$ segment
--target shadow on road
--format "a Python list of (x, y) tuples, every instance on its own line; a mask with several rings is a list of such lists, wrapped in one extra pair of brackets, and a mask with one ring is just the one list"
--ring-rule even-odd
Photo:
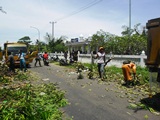
[(155, 110), (160, 112), (160, 93), (158, 93), (150, 98), (149, 97), (147, 98), (142, 99), (140, 102), (148, 106), (149, 107), (153, 108)]

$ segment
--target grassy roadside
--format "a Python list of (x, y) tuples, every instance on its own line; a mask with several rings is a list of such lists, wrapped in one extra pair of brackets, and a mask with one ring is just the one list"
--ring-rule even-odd
[(36, 79), (35, 74), (29, 71), (25, 72), (26, 73), (16, 70), (16, 74), (10, 73), (8, 73), (8, 67), (4, 65), (1, 64), (0, 67), (0, 116), (0, 120), (54, 120), (56, 119), (61, 120), (63, 114), (61, 110), (60, 112), (60, 108), (66, 106), (68, 102), (67, 101), (64, 96), (65, 93), (57, 88), (55, 84), (46, 84), (42, 82), (38, 84), (34, 84), (36, 83)]

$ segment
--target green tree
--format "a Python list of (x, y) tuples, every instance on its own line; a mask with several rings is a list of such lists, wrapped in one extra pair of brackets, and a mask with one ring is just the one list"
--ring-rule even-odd
[(49, 36), (48, 32), (45, 37), (45, 38), (47, 42), (47, 46), (46, 44), (47, 48), (47, 51), (50, 52), (57, 52), (66, 51), (67, 49), (67, 48), (64, 43), (65, 40), (66, 42), (67, 37), (66, 36), (62, 36), (59, 38), (58, 38), (54, 40), (50, 38), (52, 38), (50, 34)]
[(2, 9), (2, 6), (0, 6), (0, 11), (3, 13), (7, 14), (7, 12)]
[(25, 36), (21, 38), (17, 41), (21, 43), (26, 43), (27, 45), (31, 43), (32, 42), (29, 36)]
[[(143, 26), (143, 29), (140, 29), (140, 25), (142, 24), (139, 23), (133, 26), (135, 27), (129, 31), (131, 31), (131, 34), (122, 34), (124, 35), (120, 38), (124, 39), (123, 42), (124, 45), (123, 46), (125, 49), (125, 51), (120, 51), (124, 54), (129, 54), (133, 55), (140, 54), (143, 50), (146, 51), (147, 47), (147, 34)], [(125, 31), (129, 29), (124, 29), (125, 30), (121, 32), (124, 33), (125, 33), (127, 32)], [(125, 28), (127, 28), (126, 26)]]
[(99, 31), (98, 30), (96, 34), (93, 34), (91, 44), (90, 42), (91, 48), (93, 51), (97, 51), (98, 47), (103, 46), (105, 49), (107, 45), (107, 41), (109, 41), (114, 40), (112, 39), (116, 36), (115, 35), (108, 33), (110, 32), (105, 32), (102, 30)]
[(39, 51), (43, 51), (43, 52), (48, 50), (46, 48), (47, 44), (45, 42), (41, 41), (39, 43)]
[(132, 55), (141, 54), (141, 53), (144, 49), (145, 53), (147, 49), (147, 32), (145, 28), (143, 26), (143, 29), (140, 29), (140, 24), (136, 24), (133, 29), (128, 29), (130, 28), (126, 26), (122, 26), (123, 30), (121, 33), (122, 33), (122, 36), (116, 36), (102, 30), (98, 31), (97, 33), (92, 36), (92, 39), (91, 44), (92, 50), (94, 50), (98, 47), (101, 46), (105, 47), (106, 53), (112, 52), (114, 54), (128, 54)]

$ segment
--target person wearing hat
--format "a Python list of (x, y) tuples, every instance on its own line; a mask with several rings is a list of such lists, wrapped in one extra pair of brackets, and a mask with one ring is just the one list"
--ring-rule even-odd
[(98, 50), (97, 54), (95, 58), (97, 59), (97, 64), (98, 68), (99, 78), (103, 79), (103, 75), (105, 62), (105, 57), (106, 59), (105, 55), (105, 51), (103, 47), (99, 47), (99, 52)]

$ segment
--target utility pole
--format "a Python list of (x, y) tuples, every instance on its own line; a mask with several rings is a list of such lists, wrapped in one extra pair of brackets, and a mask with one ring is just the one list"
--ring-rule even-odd
[(38, 40), (37, 38), (36, 42), (38, 46), (38, 50), (40, 50), (39, 44), (40, 40), (40, 32), (38, 28), (31, 26), (29, 27), (36, 29), (38, 33)]
[(131, 0), (129, 0), (129, 38), (131, 34)]
[(54, 40), (54, 24), (57, 22), (53, 21), (49, 23), (52, 24), (52, 40)]
[[(130, 40), (131, 37), (131, 0), (129, 0), (129, 24), (128, 37), (128, 43), (131, 39)], [(129, 54), (132, 54), (130, 53), (131, 49), (130, 51), (131, 47), (129, 43)]]

